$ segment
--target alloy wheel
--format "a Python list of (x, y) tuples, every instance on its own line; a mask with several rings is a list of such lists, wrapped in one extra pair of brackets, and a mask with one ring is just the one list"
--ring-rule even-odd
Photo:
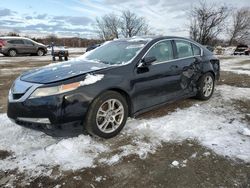
[(9, 54), (11, 57), (15, 57), (16, 55), (17, 54), (15, 50), (11, 50), (10, 49)]
[(204, 80), (204, 82), (203, 93), (205, 97), (208, 97), (212, 94), (214, 82), (213, 83), (213, 78), (209, 75), (207, 75)]
[(106, 100), (99, 108), (97, 112), (96, 119), (96, 123), (99, 129), (104, 133), (111, 133), (118, 129), (121, 124), (122, 124), (124, 117), (124, 109), (123, 105), (119, 100), (115, 99), (108, 99), (110, 100)]
[(39, 56), (43, 56), (44, 54), (43, 50), (38, 50), (37, 55)]

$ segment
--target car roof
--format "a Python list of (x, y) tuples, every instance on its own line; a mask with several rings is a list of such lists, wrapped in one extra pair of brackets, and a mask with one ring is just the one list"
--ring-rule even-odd
[(166, 39), (174, 39), (172, 40), (176, 39), (185, 40), (195, 44), (200, 47), (203, 48), (205, 47), (195, 41), (191, 39), (183, 37), (173, 36), (157, 36), (153, 35), (155, 36), (135, 36), (130, 38), (114, 39), (114, 41), (118, 41), (131, 42), (144, 42), (146, 43), (151, 42), (155, 42)]
[(197, 43), (198, 42), (196, 42), (191, 39), (182, 37), (174, 36), (158, 36), (152, 35), (154, 36), (135, 36), (130, 38), (114, 39), (116, 41), (125, 41), (130, 42), (134, 41), (135, 42), (146, 41), (150, 42), (149, 41), (157, 40), (170, 39), (178, 39), (189, 40), (189, 41)]
[(4, 40), (15, 39), (22, 39), (31, 40), (31, 39), (23, 37), (19, 37), (13, 36), (14, 37), (10, 36), (5, 36), (7, 37), (0, 37), (0, 39), (6, 39)]
[(240, 44), (241, 45), (237, 45), (237, 47), (248, 47), (248, 45)]

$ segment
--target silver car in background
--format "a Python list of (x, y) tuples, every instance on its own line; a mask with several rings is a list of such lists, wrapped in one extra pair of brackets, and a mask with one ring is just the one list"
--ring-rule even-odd
[(46, 46), (40, 43), (34, 41), (30, 39), (22, 37), (0, 37), (0, 53), (1, 53), (6, 56), (9, 56), (14, 57), (20, 54), (28, 54), (42, 56), (46, 54), (47, 53), (47, 49)]

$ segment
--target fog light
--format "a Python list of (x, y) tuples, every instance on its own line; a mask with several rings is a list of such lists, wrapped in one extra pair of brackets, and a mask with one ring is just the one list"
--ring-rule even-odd
[(18, 120), (28, 122), (35, 123), (50, 124), (51, 123), (49, 119), (47, 118), (28, 118), (21, 117), (17, 118)]

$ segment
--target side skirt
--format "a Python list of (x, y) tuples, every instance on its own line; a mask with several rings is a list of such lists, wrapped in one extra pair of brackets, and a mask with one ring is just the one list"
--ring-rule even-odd
[(133, 118), (135, 118), (141, 114), (143, 114), (144, 113), (158, 108), (164, 106), (164, 105), (173, 103), (182, 99), (185, 99), (196, 96), (196, 93), (192, 93), (188, 95), (181, 96), (173, 100), (172, 100), (162, 103), (146, 108), (138, 111), (133, 114), (132, 115)]

